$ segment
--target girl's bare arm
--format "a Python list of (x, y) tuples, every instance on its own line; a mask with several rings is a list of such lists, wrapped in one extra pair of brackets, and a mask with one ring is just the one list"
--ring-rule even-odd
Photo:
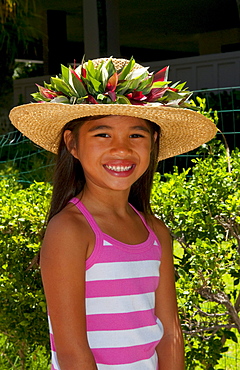
[(41, 251), (40, 263), (43, 283), (49, 312), (53, 329), (54, 337), (58, 360), (61, 370), (78, 370), (82, 369), (89, 370), (95, 370), (97, 367), (93, 356), (88, 344), (86, 329), (85, 300), (85, 263), (88, 245), (89, 235), (89, 231), (83, 221), (76, 216), (72, 217), (68, 212), (61, 212), (52, 219), (48, 225)]
[(159, 360), (159, 370), (184, 370), (184, 345), (182, 333), (178, 315), (178, 310), (177, 306), (175, 285), (173, 261), (172, 244), (168, 229), (166, 227), (160, 220), (154, 219), (154, 230), (156, 233), (162, 246), (162, 257), (160, 269), (160, 280), (158, 288), (156, 292), (156, 310), (155, 308), (156, 315), (162, 322), (164, 329), (164, 335), (157, 347), (157, 351)]

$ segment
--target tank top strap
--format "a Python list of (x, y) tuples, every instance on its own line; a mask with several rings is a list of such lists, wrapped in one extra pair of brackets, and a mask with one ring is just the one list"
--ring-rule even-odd
[[(84, 216), (95, 233), (102, 233), (101, 230), (93, 217), (87, 209), (83, 204), (80, 199), (79, 199), (75, 197), (68, 202), (74, 204)], [(129, 203), (129, 204), (134, 211), (140, 218), (149, 233), (152, 233), (152, 229), (151, 228), (147, 223), (144, 217), (134, 206)]]
[(150, 233), (152, 233), (152, 229), (151, 228), (147, 223), (144, 217), (134, 206), (129, 203), (129, 204), (136, 213), (140, 218), (142, 221), (144, 225), (149, 232)]
[(101, 232), (101, 231), (93, 217), (87, 209), (83, 204), (80, 199), (79, 199), (75, 197), (69, 201), (69, 203), (73, 203), (79, 210), (84, 216), (88, 222), (94, 232), (97, 233)]

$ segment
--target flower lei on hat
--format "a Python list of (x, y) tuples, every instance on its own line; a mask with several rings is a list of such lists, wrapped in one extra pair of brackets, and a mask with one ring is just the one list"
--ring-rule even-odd
[(165, 106), (169, 106), (196, 109), (188, 100), (192, 94), (185, 86), (186, 83), (175, 83), (170, 86), (171, 82), (167, 81), (169, 67), (166, 67), (156, 73), (150, 73), (146, 67), (134, 69), (135, 61), (132, 57), (124, 67), (117, 71), (111, 58), (102, 61), (99, 65), (95, 66), (91, 59), (76, 68), (68, 67), (61, 65), (61, 74), (55, 77), (51, 77), (51, 84), (44, 83), (44, 87), (38, 85), (38, 92), (31, 94), (37, 102), (47, 102), (71, 104), (131, 104), (135, 105), (160, 104)]

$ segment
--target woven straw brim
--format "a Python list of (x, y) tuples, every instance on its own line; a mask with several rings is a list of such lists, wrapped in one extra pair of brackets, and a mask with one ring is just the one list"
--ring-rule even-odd
[(86, 104), (70, 105), (58, 103), (31, 103), (13, 108), (10, 113), (10, 118), (13, 125), (21, 132), (35, 143), (45, 149), (57, 154), (61, 131), (65, 124), (74, 119), (88, 116), (105, 115), (117, 115), (130, 116), (149, 120), (155, 123), (161, 127), (159, 160), (161, 160), (181, 154), (190, 151), (211, 140), (215, 135), (217, 130), (215, 124), (209, 119), (197, 112), (187, 109), (148, 105), (142, 106), (119, 104), (98, 104), (94, 105)]

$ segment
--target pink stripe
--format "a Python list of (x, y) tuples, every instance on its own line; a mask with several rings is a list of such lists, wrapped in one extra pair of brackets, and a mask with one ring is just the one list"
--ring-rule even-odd
[(92, 350), (95, 360), (97, 364), (104, 364), (113, 365), (128, 364), (139, 361), (149, 359), (153, 356), (155, 352), (155, 348), (158, 343), (158, 341), (147, 344), (133, 347), (115, 348), (93, 349)]
[[(121, 262), (128, 261), (126, 262), (135, 261), (155, 260), (159, 261), (161, 258), (161, 245), (153, 245), (155, 238), (149, 244), (147, 248), (145, 247), (143, 251), (134, 250), (134, 245), (130, 253), (128, 249), (120, 248), (116, 248), (116, 246), (106, 245), (104, 246), (100, 245), (101, 253), (97, 257), (97, 263), (112, 262)], [(86, 262), (86, 268), (89, 269), (92, 265), (91, 256)], [(92, 257), (94, 255), (94, 251), (93, 253)]]
[(86, 298), (102, 297), (119, 296), (142, 294), (152, 292), (156, 290), (158, 285), (159, 277), (154, 276), (152, 277), (133, 278), (127, 279), (110, 280), (98, 281), (94, 281), (86, 282)]
[(53, 334), (50, 334), (50, 341), (51, 349), (56, 352), (55, 344), (54, 339), (54, 338)]
[(155, 245), (153, 245), (154, 239), (153, 242), (149, 244), (149, 249), (145, 250), (143, 250), (145, 251), (140, 253), (134, 252), (134, 248), (133, 247), (130, 254), (129, 250), (119, 249), (121, 248), (116, 248), (116, 246), (101, 246), (101, 254), (98, 259), (98, 263), (111, 262), (121, 262), (128, 261), (126, 262), (133, 261), (155, 260), (159, 261), (161, 257), (161, 246)]
[(128, 313), (106, 314), (89, 315), (86, 317), (87, 323), (87, 331), (116, 330), (128, 330), (137, 328), (141, 328), (143, 325), (146, 326), (156, 325), (156, 317), (152, 308), (151, 310), (130, 312)]
[(51, 364), (51, 370), (59, 370), (55, 368), (53, 364)]

